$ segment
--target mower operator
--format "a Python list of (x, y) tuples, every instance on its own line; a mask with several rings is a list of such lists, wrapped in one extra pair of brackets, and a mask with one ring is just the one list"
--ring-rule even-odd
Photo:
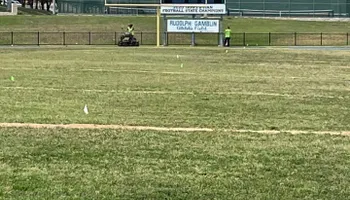
[(129, 24), (127, 28), (127, 31), (131, 37), (130, 36), (130, 40), (133, 38), (134, 34), (134, 29), (133, 24)]

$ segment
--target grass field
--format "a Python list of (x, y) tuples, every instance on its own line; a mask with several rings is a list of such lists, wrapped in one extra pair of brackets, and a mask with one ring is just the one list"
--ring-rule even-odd
[[(13, 43), (16, 45), (37, 45), (39, 40), (40, 45), (62, 45), (66, 44), (71, 45), (79, 44), (106, 45), (114, 45), (120, 34), (124, 31), (127, 24), (134, 23), (136, 31), (135, 35), (142, 45), (156, 45), (156, 18), (153, 16), (132, 17), (110, 16), (7, 16), (0, 18), (0, 45), (10, 45)], [(350, 38), (348, 32), (350, 25), (346, 22), (320, 22), (304, 21), (282, 20), (260, 19), (238, 18), (226, 17), (224, 20), (224, 28), (228, 25), (232, 27), (233, 32), (232, 37), (232, 45), (239, 46), (245, 45), (264, 46), (290, 46), (294, 45), (309, 46), (321, 45), (328, 46), (343, 46), (348, 45)], [(191, 34), (175, 33), (171, 33), (167, 36), (169, 45), (191, 45)], [(213, 46), (218, 45), (218, 34), (196, 34), (196, 45)]]
[[(179, 132), (116, 130), (0, 128), (0, 199), (149, 199), (347, 199), (350, 194), (349, 186), (349, 137), (311, 134), (294, 135), (285, 133), (276, 134), (236, 133), (226, 132), (221, 129), (260, 130), (280, 130), (284, 132), (291, 130), (302, 130), (316, 133), (320, 131), (350, 131), (349, 100), (350, 70), (349, 65), (350, 55), (349, 51), (315, 51), (268, 48), (254, 49), (250, 48), (230, 49), (226, 52), (221, 48), (140, 48), (78, 47), (10, 48), (0, 50), (0, 123), (14, 122), (51, 124), (111, 124), (164, 127), (213, 128), (214, 132)], [(84, 114), (83, 108), (86, 103), (89, 108), (89, 114)]]
[[(224, 49), (210, 49), (170, 48), (166, 49), (148, 48), (132, 49), (108, 48), (55, 48), (1, 50), (0, 98), (1, 121), (8, 122), (69, 123), (84, 123), (196, 127), (212, 127), (248, 129), (350, 130), (349, 105), (349, 53), (345, 51), (338, 52), (316, 51), (294, 51), (267, 49), (263, 50), (243, 49), (232, 50), (226, 54)], [(86, 103), (90, 106), (91, 114), (86, 116), (80, 111)], [(15, 76), (15, 82), (10, 81), (9, 76)], [(180, 67), (183, 62), (184, 68)]]
[[(121, 31), (121, 28), (125, 28), (129, 23), (133, 23), (135, 26), (136, 32), (156, 32), (156, 18), (153, 16), (129, 17), (103, 16), (5, 16), (0, 17), (0, 31), (70, 31), (81, 32), (87, 31), (108, 32)], [(259, 19), (225, 17), (224, 20), (224, 26), (230, 25), (233, 32), (241, 33), (244, 32), (262, 33), (273, 32), (332, 32), (345, 33), (349, 31), (350, 26), (348, 22), (322, 22), (283, 20)]]
[(82, 130), (18, 129), (0, 129), (0, 156), (0, 199), (143, 199), (295, 199), (348, 199), (350, 193), (349, 186), (350, 174), (348, 169), (349, 163), (349, 137), (318, 135), (291, 135), (287, 134), (269, 135), (246, 133), (242, 134), (208, 133), (183, 133), (119, 131), (107, 130), (96, 131)]

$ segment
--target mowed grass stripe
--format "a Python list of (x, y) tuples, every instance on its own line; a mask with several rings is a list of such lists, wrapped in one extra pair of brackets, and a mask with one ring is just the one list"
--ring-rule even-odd
[(308, 95), (288, 94), (270, 93), (258, 92), (240, 91), (218, 92), (195, 92), (173, 91), (159, 91), (155, 90), (151, 91), (143, 90), (111, 90), (93, 89), (71, 88), (56, 88), (22, 87), (1, 87), (0, 85), (0, 89), (11, 90), (35, 90), (58, 91), (84, 92), (101, 93), (125, 93), (146, 94), (165, 95), (169, 94), (174, 95), (195, 95), (199, 94), (214, 95), (232, 95), (265, 96), (269, 96), (284, 97), (293, 99), (314, 98), (342, 99), (346, 99), (350, 98), (350, 96), (336, 96), (314, 95)]
[[(34, 87), (50, 86), (50, 88), (68, 88), (79, 83), (80, 88), (89, 89), (104, 90), (107, 88), (117, 88), (120, 90), (145, 90), (193, 92), (215, 92), (220, 91), (224, 92), (249, 91), (254, 93), (285, 94), (291, 94), (305, 96), (332, 96), (347, 97), (348, 86), (350, 82), (343, 71), (333, 70), (336, 75), (324, 69), (323, 71), (313, 69), (316, 73), (309, 76), (304, 71), (308, 68), (302, 69), (297, 69), (295, 75), (291, 69), (285, 74), (287, 69), (272, 70), (274, 66), (257, 69), (237, 67), (225, 69), (228, 73), (219, 73), (221, 69), (216, 70), (212, 73), (206, 70), (196, 73), (187, 69), (181, 70), (173, 68), (161, 69), (149, 69), (130, 67), (135, 69), (126, 69), (125, 65), (122, 69), (114, 68), (101, 68), (102, 66), (91, 68), (83, 68), (92, 64), (87, 63), (79, 67), (74, 66), (62, 68), (59, 65), (44, 69), (32, 68), (36, 70), (12, 70), (7, 68), (2, 75), (4, 79), (0, 80), (4, 85), (20, 87), (28, 86), (28, 82), (32, 82)], [(16, 82), (12, 83), (8, 81), (10, 76), (15, 76)], [(187, 68), (193, 68), (190, 64)]]
[[(9, 74), (12, 70), (13, 72), (18, 73), (17, 71), (41, 71), (45, 70), (50, 71), (59, 71), (65, 69), (70, 72), (99, 72), (103, 73), (104, 72), (121, 73), (125, 72), (138, 73), (160, 74), (179, 75), (189, 75), (206, 76), (217, 75), (224, 76), (228, 76), (232, 78), (239, 78), (262, 79), (302, 79), (315, 80), (313, 79), (322, 80), (334, 80), (341, 81), (345, 78), (342, 76), (320, 77), (314, 76), (266, 76), (250, 75), (252, 76), (246, 75), (232, 74), (210, 73), (205, 73), (201, 72), (197, 73), (184, 71), (161, 71), (148, 69), (146, 70), (128, 69), (124, 69), (125, 65), (134, 66), (134, 64), (130, 63), (128, 64), (122, 63), (123, 67), (121, 67), (118, 62), (118, 69), (111, 69), (107, 66), (104, 68), (59, 68), (56, 66), (35, 67), (29, 68), (24, 67), (18, 68), (8, 68), (0, 67), (1, 70), (6, 70)], [(167, 64), (167, 66), (174, 66), (178, 67), (178, 64)], [(157, 65), (155, 64), (145, 64), (141, 66), (150, 65)], [(346, 69), (350, 67), (338, 67)], [(350, 81), (349, 79), (344, 81)]]
[[(3, 70), (0, 74), (0, 83), (3, 88), (0, 91), (0, 108), (4, 114), (0, 116), (2, 122), (54, 123), (111, 124), (169, 127), (201, 127), (264, 130), (274, 129), (295, 130), (349, 130), (349, 117), (347, 117), (350, 105), (348, 89), (349, 72), (340, 66), (346, 66), (349, 61), (349, 56), (343, 52), (340, 56), (333, 52), (315, 51), (305, 51), (269, 50), (265, 51), (251, 50), (226, 53), (222, 50), (194, 49), (141, 48), (137, 49), (97, 49), (90, 52), (88, 48), (69, 51), (61, 50), (2, 50), (0, 60), (8, 60), (0, 67), (7, 68), (34, 68), (38, 70)], [(81, 110), (86, 103), (91, 109), (91, 114), (85, 116)], [(181, 72), (189, 74), (165, 74), (161, 72)], [(16, 81), (10, 81), (9, 76), (14, 76)], [(10, 62), (14, 56), (19, 62)], [(57, 64), (50, 60), (63, 60)], [(184, 68), (180, 68), (180, 62), (184, 62)], [(139, 63), (151, 63), (155, 65), (143, 65)], [(186, 59), (182, 60), (180, 55), (186, 55)], [(119, 70), (131, 70), (120, 72), (113, 72)], [(172, 55), (171, 59), (163, 55)], [(118, 61), (125, 63), (118, 66)], [(180, 59), (175, 58), (179, 53)], [(302, 63), (308, 61), (307, 65)], [(134, 65), (128, 63), (138, 63)]]
[(87, 124), (46, 124), (24, 123), (0, 123), (0, 127), (9, 128), (31, 128), (40, 129), (44, 128), (55, 129), (59, 128), (68, 129), (118, 129), (125, 130), (148, 131), (158, 131), (165, 132), (163, 131), (172, 132), (221, 132), (244, 133), (248, 133), (271, 134), (279, 134), (283, 133), (298, 134), (324, 134), (335, 135), (350, 136), (350, 131), (314, 131), (292, 130), (258, 130), (236, 129), (225, 129), (215, 128), (217, 129), (209, 128), (187, 127), (188, 128), (178, 127), (165, 127), (143, 126), (137, 126), (115, 125), (109, 125)]
[[(321, 130), (349, 130), (349, 125), (347, 116), (349, 100), (343, 99), (305, 98), (301, 99), (295, 98), (291, 99), (283, 97), (270, 96), (232, 95), (199, 94), (191, 95), (167, 94), (149, 94), (140, 92), (120, 93), (72, 91), (24, 90), (0, 90), (0, 109), (3, 113), (0, 117), (1, 122), (55, 123), (109, 124), (133, 125), (148, 126), (183, 127), (201, 127), (247, 129), (252, 129)], [(90, 115), (85, 115), (82, 111), (84, 104), (88, 104), (90, 111)]]

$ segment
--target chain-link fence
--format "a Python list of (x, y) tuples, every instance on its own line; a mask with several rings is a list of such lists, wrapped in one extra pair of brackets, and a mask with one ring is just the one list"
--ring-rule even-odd
[[(302, 16), (315, 17), (350, 17), (350, 0), (226, 0), (228, 15), (245, 16), (265, 16), (294, 17)], [(99, 0), (79, 1), (73, 0), (62, 0), (58, 2), (59, 13), (84, 13), (107, 14), (136, 15), (146, 15), (148, 14), (155, 15), (155, 9), (151, 8), (145, 8), (139, 7), (140, 8), (131, 7), (133, 8), (118, 7), (112, 8), (104, 6), (104, 0)], [(157, 3), (160, 1), (153, 1), (146, 0), (141, 3)], [(130, 0), (129, 3), (140, 3), (140, 1)], [(113, 1), (113, 3), (121, 2), (119, 1)]]
[(300, 16), (323, 17), (350, 17), (350, 0), (227, 0), (228, 15), (232, 15), (247, 16), (251, 15), (260, 16), (277, 16), (281, 17), (288, 16)]
[[(118, 44), (121, 33), (115, 32), (0, 32), (0, 45), (114, 45)], [(231, 39), (231, 45), (234, 46), (342, 46), (349, 45), (349, 33), (233, 33)], [(192, 39), (191, 33), (162, 33), (162, 40), (166, 37), (167, 45), (191, 45)], [(220, 34), (195, 34), (195, 44), (205, 46), (217, 46), (219, 43)], [(156, 38), (157, 34), (154, 32), (141, 32), (134, 35), (140, 43), (140, 45), (156, 45)], [(163, 45), (164, 41), (160, 41)]]

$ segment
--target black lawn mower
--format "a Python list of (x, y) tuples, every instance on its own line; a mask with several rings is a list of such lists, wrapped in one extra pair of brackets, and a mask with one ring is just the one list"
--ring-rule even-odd
[(119, 43), (118, 41), (118, 46), (139, 46), (139, 43), (135, 37), (130, 34), (130, 33), (127, 32), (123, 34), (120, 38)]

